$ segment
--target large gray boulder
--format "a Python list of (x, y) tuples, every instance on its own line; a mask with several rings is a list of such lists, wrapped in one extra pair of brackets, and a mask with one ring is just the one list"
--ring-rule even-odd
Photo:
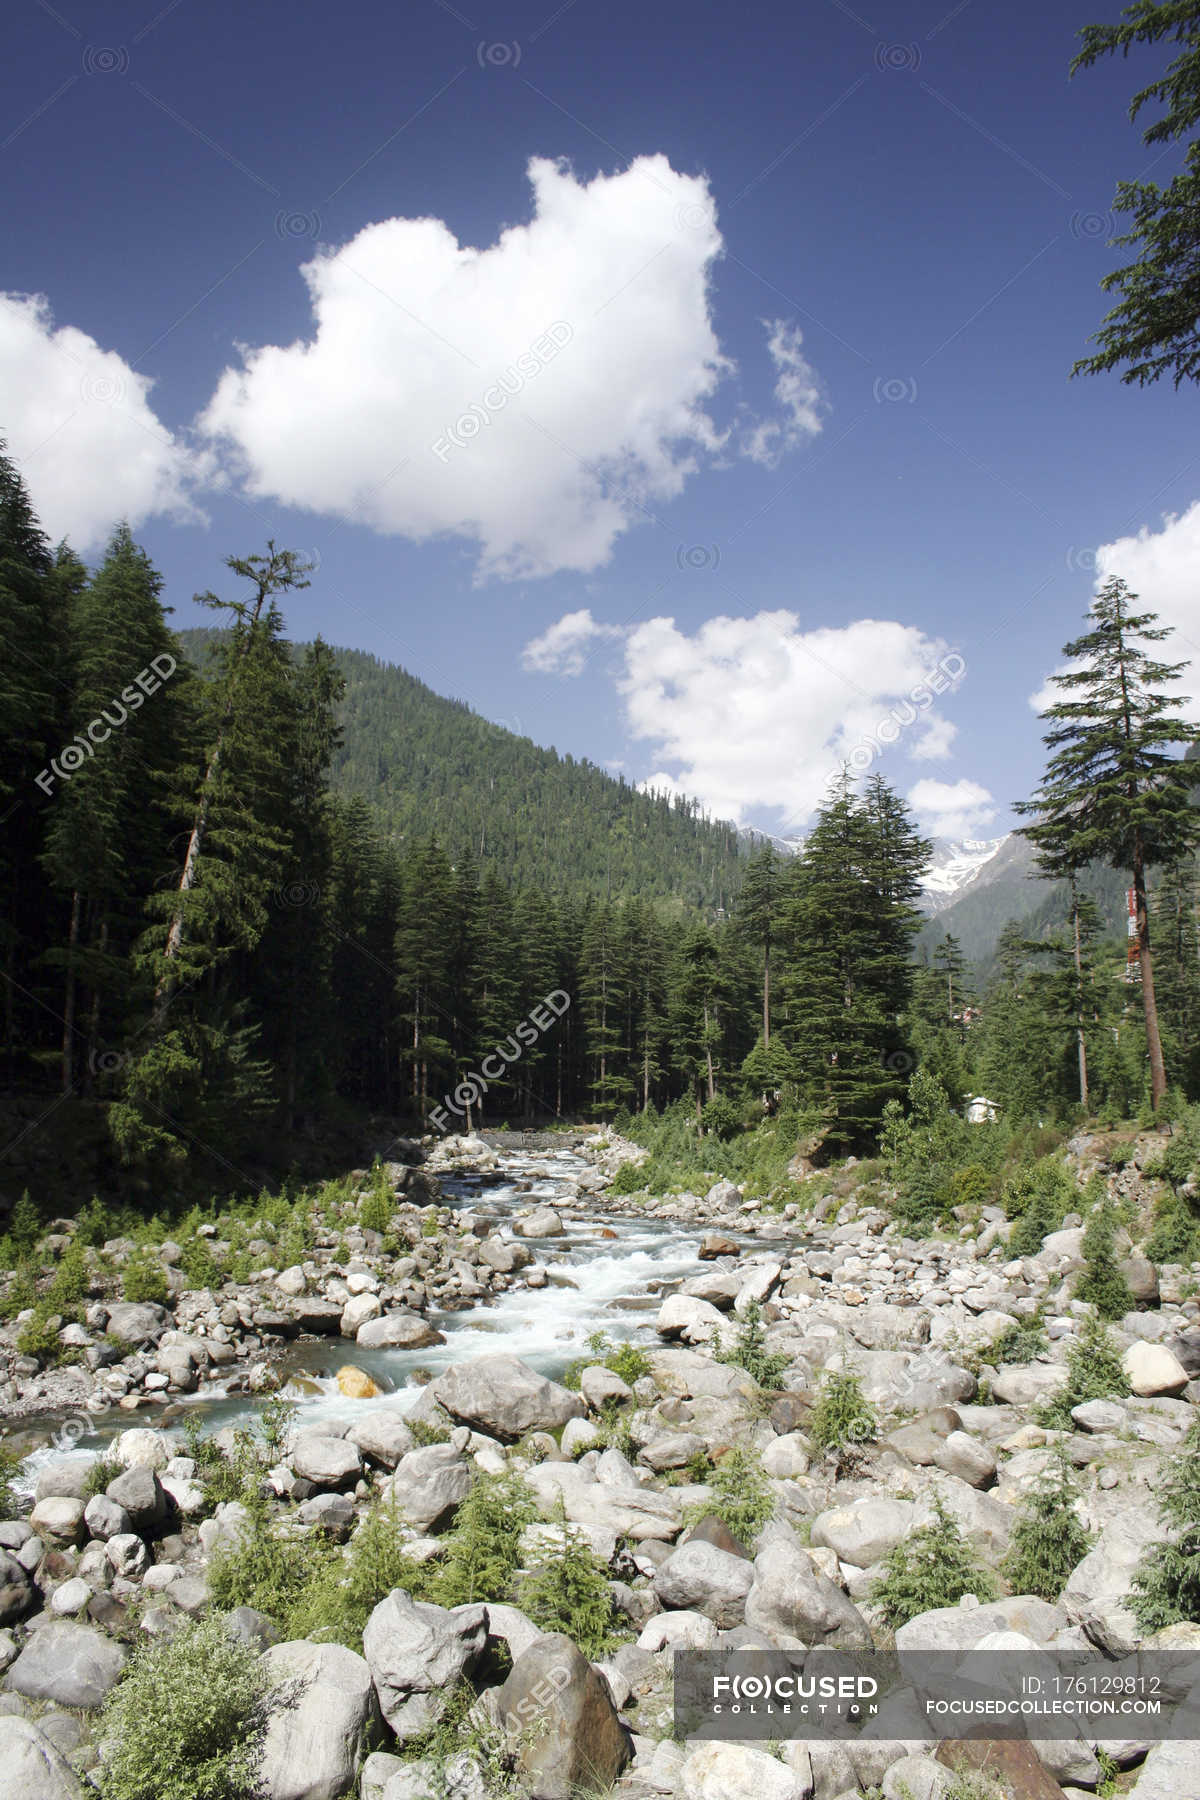
[(544, 1377), (513, 1355), (494, 1355), (471, 1360), (449, 1369), (431, 1384), (432, 1395), (453, 1417), (503, 1441), (513, 1442), (533, 1430), (556, 1430), (572, 1418), (584, 1416), (586, 1408), (581, 1396)]
[(261, 1779), (265, 1800), (338, 1800), (352, 1787), (378, 1707), (371, 1672), (364, 1658), (339, 1644), (299, 1641), (280, 1644), (267, 1650), (261, 1662), (271, 1684), (279, 1684), (279, 1699), (271, 1713), (264, 1746)]
[(488, 1640), (487, 1610), (483, 1605), (463, 1606), (450, 1611), (427, 1603), (413, 1601), (405, 1591), (397, 1588), (375, 1607), (363, 1633), (363, 1648), (385, 1720), (401, 1743), (419, 1735), (437, 1722), (459, 1677), (473, 1666)]
[(33, 1699), (47, 1700), (71, 1708), (90, 1709), (98, 1707), (121, 1675), (127, 1659), (127, 1651), (93, 1627), (65, 1620), (56, 1620), (39, 1627), (8, 1671), (4, 1683), (9, 1690)]
[(749, 1743), (718, 1741), (696, 1744), (683, 1761), (676, 1793), (678, 1800), (810, 1800), (812, 1786), (786, 1764), (763, 1749)]
[(362, 1472), (363, 1464), (362, 1453), (358, 1446), (347, 1439), (315, 1431), (304, 1431), (297, 1436), (291, 1455), (291, 1465), (296, 1475), (322, 1490), (339, 1489), (354, 1486)]
[(699, 1539), (692, 1538), (678, 1547), (657, 1569), (653, 1583), (655, 1594), (663, 1607), (669, 1610), (695, 1610), (710, 1618), (721, 1628), (731, 1628), (744, 1620), (746, 1599), (755, 1579), (754, 1566), (746, 1559)]
[(129, 1518), (131, 1530), (144, 1537), (151, 1534), (164, 1521), (167, 1510), (167, 1500), (157, 1474), (145, 1464), (135, 1464), (114, 1479), (105, 1490), (107, 1498), (125, 1511)]
[(550, 1206), (541, 1206), (533, 1209), (526, 1215), (514, 1221), (512, 1228), (514, 1234), (527, 1238), (560, 1236), (564, 1234), (565, 1228), (559, 1214)]
[(394, 1469), (402, 1457), (416, 1447), (416, 1441), (404, 1415), (397, 1411), (380, 1408), (373, 1409), (357, 1422), (347, 1434), (348, 1441), (358, 1447), (366, 1458), (388, 1470)]
[(496, 1698), (500, 1720), (515, 1743), (517, 1766), (529, 1777), (538, 1800), (570, 1800), (582, 1790), (606, 1793), (633, 1756), (629, 1734), (620, 1722), (608, 1684), (564, 1634), (549, 1634), (538, 1639), (519, 1656)]
[(1125, 1513), (1109, 1526), (1068, 1577), (1061, 1600), (1071, 1623), (1082, 1627), (1087, 1636), (1105, 1652), (1115, 1656), (1128, 1654), (1140, 1643), (1142, 1634), (1127, 1604), (1132, 1592), (1132, 1577), (1148, 1545), (1161, 1535), (1161, 1529), (1148, 1507)]
[(449, 1521), (470, 1490), (472, 1482), (471, 1467), (450, 1444), (435, 1444), (411, 1451), (402, 1457), (385, 1485), (385, 1495), (394, 1500), (410, 1524), (423, 1531), (432, 1531)]
[(364, 1322), (357, 1331), (356, 1343), (363, 1348), (393, 1348), (414, 1349), (445, 1343), (445, 1335), (429, 1324), (421, 1315), (406, 1309), (398, 1309)]
[(545, 1462), (528, 1469), (525, 1478), (536, 1494), (543, 1516), (553, 1519), (561, 1501), (569, 1522), (586, 1527), (595, 1526), (638, 1540), (675, 1538), (681, 1527), (682, 1509), (677, 1490), (656, 1491), (639, 1485), (634, 1477), (627, 1485), (616, 1486), (598, 1479), (584, 1467), (570, 1463)]
[(1015, 1596), (969, 1608), (956, 1606), (933, 1609), (918, 1615), (897, 1629), (895, 1639), (897, 1651), (968, 1651), (994, 1632), (1018, 1632), (1038, 1645), (1046, 1645), (1069, 1623), (1064, 1609), (1032, 1596)]
[(811, 1544), (832, 1549), (840, 1561), (865, 1569), (885, 1557), (892, 1548), (909, 1536), (918, 1521), (918, 1509), (912, 1502), (887, 1498), (877, 1498), (829, 1509), (818, 1515), (811, 1527)]
[(32, 1607), (34, 1600), (34, 1592), (29, 1574), (15, 1556), (6, 1551), (0, 1551), (0, 1626), (8, 1625), (22, 1618)]
[(84, 1800), (85, 1789), (62, 1753), (37, 1725), (24, 1717), (3, 1714), (0, 1718), (0, 1795), (5, 1800)]
[(844, 1649), (872, 1649), (872, 1635), (861, 1614), (841, 1589), (818, 1570), (802, 1546), (780, 1532), (770, 1538), (754, 1560), (754, 1581), (746, 1600), (745, 1623), (764, 1632), (784, 1649), (825, 1642)]
[(166, 1325), (168, 1316), (164, 1308), (154, 1303), (140, 1303), (120, 1302), (113, 1305), (109, 1310), (106, 1331), (109, 1337), (132, 1346), (148, 1343), (158, 1337)]

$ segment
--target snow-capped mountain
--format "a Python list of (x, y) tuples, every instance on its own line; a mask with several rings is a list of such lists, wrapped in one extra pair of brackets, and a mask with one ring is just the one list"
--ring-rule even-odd
[(922, 902), (925, 912), (936, 914), (952, 904), (966, 888), (981, 878), (980, 885), (986, 884), (986, 871), (1009, 841), (1011, 833), (992, 840), (935, 840), (933, 858), (922, 884)]
[[(994, 873), (998, 876), (1012, 858), (1000, 855), (1007, 845), (1024, 849), (1024, 840), (1017, 839), (1010, 833), (991, 840), (954, 839), (935, 839), (932, 860), (922, 883), (921, 906), (932, 917), (950, 906), (972, 885), (986, 886)], [(785, 837), (750, 828), (747, 834), (755, 843), (769, 842), (784, 855), (797, 855), (804, 849), (805, 837)]]

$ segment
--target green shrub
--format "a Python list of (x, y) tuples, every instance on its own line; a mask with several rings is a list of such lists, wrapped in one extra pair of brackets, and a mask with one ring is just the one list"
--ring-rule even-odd
[(35, 1306), (37, 1301), (36, 1277), (30, 1264), (24, 1262), (16, 1271), (0, 1304), (0, 1317), (11, 1319), (21, 1312)]
[(1060, 1444), (1053, 1459), (1022, 1500), (1002, 1571), (1014, 1594), (1035, 1595), (1051, 1603), (1058, 1600), (1073, 1569), (1088, 1551), (1091, 1540), (1074, 1509), (1079, 1490), (1070, 1463)]
[(1106, 1201), (1092, 1211), (1085, 1227), (1082, 1244), (1085, 1267), (1075, 1287), (1074, 1297), (1095, 1306), (1100, 1317), (1107, 1320), (1119, 1319), (1135, 1307), (1134, 1297), (1117, 1261), (1114, 1244), (1117, 1222), (1111, 1203)]
[(987, 1360), (997, 1366), (1001, 1364), (1025, 1365), (1031, 1363), (1041, 1354), (1049, 1349), (1049, 1340), (1041, 1313), (1031, 1318), (1013, 1321), (1002, 1329), (989, 1348)]
[(609, 1185), (608, 1191), (616, 1195), (630, 1195), (641, 1190), (644, 1184), (643, 1164), (627, 1161), (618, 1166)]
[(685, 1510), (684, 1523), (691, 1527), (707, 1516), (716, 1516), (742, 1544), (752, 1551), (763, 1528), (775, 1512), (775, 1497), (756, 1455), (743, 1447), (735, 1446), (722, 1457), (708, 1478), (712, 1497)]
[(1066, 1385), (1062, 1391), (1042, 1402), (1034, 1413), (1035, 1422), (1045, 1428), (1072, 1430), (1071, 1409), (1087, 1400), (1127, 1396), (1130, 1391), (1120, 1355), (1102, 1321), (1094, 1315), (1086, 1320), (1078, 1337), (1068, 1351)]
[(145, 1249), (141, 1249), (131, 1255), (124, 1268), (122, 1279), (122, 1293), (125, 1300), (131, 1302), (165, 1304), (169, 1296), (168, 1282), (163, 1266), (151, 1252)]
[(755, 1300), (748, 1304), (742, 1317), (733, 1343), (718, 1349), (716, 1359), (724, 1364), (738, 1366), (745, 1370), (759, 1386), (768, 1389), (776, 1389), (784, 1372), (792, 1360), (788, 1354), (768, 1352), (765, 1347), (766, 1329), (759, 1303)]
[(6, 1235), (15, 1250), (15, 1260), (19, 1261), (30, 1257), (43, 1232), (39, 1210), (26, 1189), (15, 1204), (10, 1218)]
[(825, 1370), (818, 1385), (816, 1403), (806, 1432), (817, 1451), (835, 1453), (839, 1467), (852, 1465), (861, 1452), (862, 1446), (877, 1435), (877, 1420), (874, 1410), (864, 1396), (859, 1378), (854, 1372)]
[(363, 1229), (383, 1234), (388, 1231), (395, 1211), (395, 1198), (380, 1163), (375, 1165), (373, 1184), (359, 1204), (359, 1222)]
[(449, 1442), (450, 1433), (448, 1428), (414, 1418), (406, 1418), (406, 1424), (418, 1448)]
[(77, 1359), (78, 1352), (66, 1348), (60, 1341), (59, 1334), (62, 1325), (51, 1321), (60, 1320), (60, 1315), (49, 1311), (43, 1300), (34, 1312), (34, 1316), (22, 1325), (17, 1338), (17, 1347), (21, 1354), (35, 1358), (45, 1366)]
[(540, 1554), (518, 1590), (521, 1608), (544, 1632), (564, 1632), (590, 1661), (602, 1656), (614, 1643), (616, 1632), (615, 1608), (608, 1574), (579, 1530), (567, 1522), (561, 1501), (554, 1521), (562, 1535)]
[(286, 1536), (272, 1516), (271, 1504), (261, 1493), (242, 1492), (241, 1498), (249, 1513), (249, 1523), (234, 1542), (218, 1547), (209, 1562), (208, 1583), (214, 1605), (225, 1610), (248, 1605), (285, 1624), (311, 1600), (311, 1589), (335, 1586), (334, 1565), (340, 1560), (337, 1548), (325, 1534)]
[(723, 1140), (728, 1140), (739, 1134), (742, 1128), (741, 1116), (738, 1107), (727, 1097), (718, 1093), (704, 1105), (701, 1114), (701, 1123), (703, 1131)]
[(651, 1373), (651, 1361), (646, 1351), (631, 1342), (616, 1343), (602, 1330), (591, 1333), (586, 1341), (590, 1355), (571, 1362), (560, 1378), (560, 1383), (577, 1392), (583, 1370), (598, 1362), (632, 1387), (636, 1381)]
[(260, 1792), (258, 1774), (268, 1716), (268, 1688), (257, 1649), (232, 1638), (221, 1618), (185, 1624), (176, 1636), (145, 1645), (135, 1653), (123, 1680), (109, 1693), (99, 1721), (102, 1747), (100, 1790), (105, 1800), (254, 1800)]
[(1131, 1581), (1133, 1592), (1128, 1604), (1142, 1629), (1149, 1633), (1180, 1622), (1200, 1623), (1200, 1422), (1193, 1423), (1160, 1473), (1158, 1483), (1158, 1509), (1160, 1518), (1170, 1529), (1167, 1538), (1148, 1546)]
[(328, 1549), (311, 1557), (307, 1581), (282, 1620), (287, 1637), (336, 1642), (360, 1652), (363, 1630), (373, 1610), (396, 1587), (423, 1596), (429, 1569), (410, 1558), (404, 1547), (400, 1515), (394, 1503), (376, 1502), (340, 1555)]
[(1065, 1167), (1051, 1157), (1042, 1157), (1010, 1178), (1003, 1188), (1002, 1201), (1008, 1218), (1017, 1220), (1016, 1228), (1009, 1240), (1009, 1252), (1014, 1257), (1034, 1256), (1039, 1253), (1048, 1234), (1061, 1228), (1063, 1218), (1080, 1201), (1077, 1186)]
[(5, 1443), (0, 1442), (0, 1518), (7, 1520), (12, 1519), (16, 1512), (16, 1501), (13, 1491), (12, 1483), (21, 1466), (21, 1458)]
[(87, 1500), (104, 1493), (110, 1483), (123, 1473), (123, 1465), (117, 1461), (115, 1457), (99, 1456), (90, 1468), (84, 1482), (83, 1498)]
[(520, 1542), (523, 1530), (538, 1517), (535, 1497), (526, 1483), (513, 1474), (491, 1475), (479, 1473), (456, 1515), (452, 1529), (444, 1536), (445, 1558), (430, 1579), (428, 1597), (447, 1608), (480, 1600), (502, 1601), (508, 1598), (520, 1560)]
[(888, 1625), (895, 1629), (925, 1611), (957, 1605), (965, 1593), (975, 1594), (983, 1603), (996, 1598), (997, 1587), (990, 1573), (980, 1565), (940, 1496), (933, 1501), (933, 1518), (898, 1544), (884, 1558), (884, 1573), (873, 1586), (871, 1598), (880, 1608)]
[(1153, 1227), (1144, 1247), (1146, 1256), (1158, 1264), (1171, 1262), (1188, 1263), (1196, 1259), (1200, 1242), (1197, 1219), (1189, 1204), (1182, 1196), (1172, 1193), (1163, 1197), (1156, 1206)]

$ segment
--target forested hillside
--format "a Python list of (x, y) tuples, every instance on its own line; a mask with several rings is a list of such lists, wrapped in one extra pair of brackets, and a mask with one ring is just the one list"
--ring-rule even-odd
[[(637, 896), (669, 915), (727, 909), (742, 877), (746, 843), (733, 826), (707, 819), (696, 802), (644, 794), (587, 761), (559, 755), (482, 718), (463, 703), (438, 695), (405, 670), (360, 651), (334, 647), (332, 654), (346, 685), (337, 713), (343, 739), (334, 754), (330, 775), (335, 792), (364, 799), (384, 833), (398, 845), (436, 835), (452, 861), (469, 855), (509, 880), (574, 899)], [(214, 633), (192, 630), (179, 634), (191, 658), (203, 669), (215, 645)]]

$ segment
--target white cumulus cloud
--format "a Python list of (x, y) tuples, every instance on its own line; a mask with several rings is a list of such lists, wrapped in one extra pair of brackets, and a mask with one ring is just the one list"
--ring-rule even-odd
[(1200, 500), (1195, 501), (1182, 515), (1166, 514), (1158, 531), (1144, 525), (1136, 534), (1102, 545), (1097, 552), (1098, 585), (1112, 576), (1121, 577), (1139, 597), (1138, 610), (1157, 612), (1161, 623), (1173, 628), (1174, 635), (1160, 647), (1164, 662), (1190, 661), (1185, 687), (1196, 698), (1189, 712), (1200, 717)]
[(679, 174), (657, 154), (584, 183), (563, 163), (534, 157), (527, 167), (534, 198), (531, 220), (505, 229), (489, 249), (465, 247), (440, 220), (395, 218), (370, 225), (340, 249), (322, 248), (303, 268), (314, 314), (311, 337), (287, 346), (240, 347), (241, 366), (225, 369), (200, 425), (229, 449), (250, 493), (420, 541), (449, 533), (479, 544), (478, 575), (510, 578), (595, 569), (607, 560), (617, 537), (639, 518), (639, 508), (677, 495), (702, 456), (725, 442), (705, 407), (727, 370), (709, 313), (709, 276), (721, 247), (706, 179)]
[[(893, 620), (862, 620), (840, 627), (803, 628), (796, 614), (782, 609), (744, 618), (714, 617), (690, 634), (665, 616), (626, 629), (598, 626), (589, 612), (568, 614), (525, 648), (526, 665), (566, 673), (601, 631), (624, 636), (623, 665), (617, 681), (630, 733), (650, 746), (656, 770), (641, 785), (696, 797), (715, 816), (742, 822), (776, 808), (787, 821), (807, 819), (847, 761), (856, 773), (872, 768), (890, 745), (928, 747), (929, 733), (948, 748), (948, 735), (936, 721), (928, 681), (947, 649), (941, 641)], [(937, 675), (939, 693), (950, 685), (944, 675)]]
[(0, 293), (0, 432), (30, 494), (36, 512), (52, 542), (67, 536), (78, 551), (97, 547), (122, 517), (135, 526), (155, 513), (197, 518), (188, 489), (208, 472), (205, 458), (197, 458), (164, 428), (149, 403), (152, 380), (135, 372), (116, 352), (104, 350), (90, 335), (70, 325), (56, 328), (45, 297)]
[(992, 794), (978, 782), (965, 778), (950, 783), (924, 777), (908, 792), (908, 802), (923, 828), (935, 836), (950, 838), (975, 838), (996, 818), (996, 808)]

